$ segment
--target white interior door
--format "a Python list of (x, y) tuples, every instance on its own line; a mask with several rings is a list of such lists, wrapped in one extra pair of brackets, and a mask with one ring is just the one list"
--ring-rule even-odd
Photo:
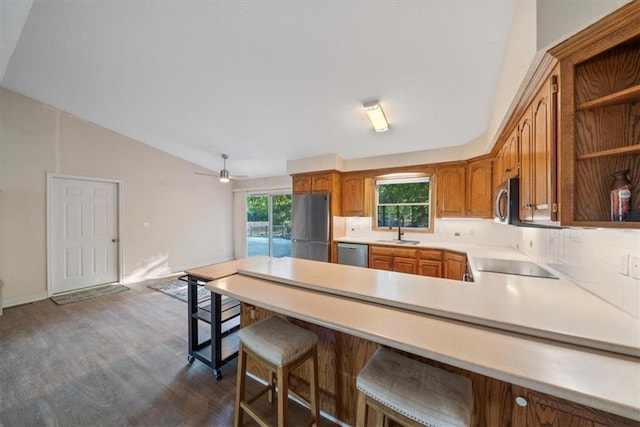
[(118, 281), (118, 183), (55, 177), (51, 180), (50, 193), (50, 266), (51, 294), (63, 292)]

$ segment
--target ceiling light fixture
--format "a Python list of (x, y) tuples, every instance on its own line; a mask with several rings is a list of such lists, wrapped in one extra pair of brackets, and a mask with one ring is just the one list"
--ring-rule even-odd
[(228, 159), (228, 155), (226, 154), (222, 154), (223, 162), (223, 168), (220, 172), (219, 178), (220, 182), (227, 183), (229, 182), (229, 172), (226, 168), (226, 160)]
[(388, 131), (389, 125), (382, 108), (378, 101), (376, 100), (364, 104), (365, 111), (374, 128), (375, 132), (383, 132)]

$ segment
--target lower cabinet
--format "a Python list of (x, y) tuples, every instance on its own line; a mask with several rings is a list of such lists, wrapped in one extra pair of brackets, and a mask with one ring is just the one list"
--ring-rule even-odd
[(467, 270), (466, 254), (438, 249), (414, 249), (383, 246), (369, 245), (369, 268), (435, 277), (462, 280)]
[(443, 270), (442, 266), (443, 262), (443, 251), (439, 249), (419, 249), (418, 274), (426, 276), (443, 278)]
[(467, 259), (466, 254), (462, 253), (455, 252), (449, 251), (445, 251), (444, 256), (444, 278), (456, 280), (464, 280), (465, 275), (467, 272)]
[(369, 261), (369, 268), (391, 271), (393, 270), (393, 257), (391, 256), (385, 255), (371, 254), (371, 250), (370, 248)]
[(513, 403), (512, 410), (512, 427), (535, 426), (561, 427), (568, 426), (582, 426), (586, 427), (607, 426), (638, 426), (636, 422), (608, 413), (591, 408), (519, 386), (513, 385), (512, 390)]
[(417, 274), (418, 268), (418, 260), (415, 258), (400, 257), (396, 256), (393, 260), (393, 271), (406, 273), (411, 274)]
[(390, 246), (381, 246), (369, 245), (369, 268), (413, 274), (417, 274), (418, 268), (417, 250), (415, 249), (388, 247)]
[(425, 276), (436, 277), (442, 277), (442, 261), (423, 260), (421, 259), (418, 263), (418, 274)]

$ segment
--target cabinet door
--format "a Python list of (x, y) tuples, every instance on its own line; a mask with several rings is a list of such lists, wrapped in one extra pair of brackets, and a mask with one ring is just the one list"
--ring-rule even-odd
[(518, 131), (519, 130), (515, 129), (510, 136), (505, 146), (503, 169), (503, 178), (502, 182), (504, 182), (508, 179), (518, 176), (519, 172), (519, 151), (520, 153), (519, 144)]
[(449, 167), (438, 169), (437, 185), (438, 189), (437, 212), (438, 217), (463, 217), (465, 214), (465, 166), (457, 166), (455, 167)]
[(312, 181), (310, 176), (293, 176), (292, 191), (294, 195), (299, 194), (311, 194), (311, 189)]
[[(601, 411), (538, 392), (514, 385), (512, 389), (513, 397), (517, 399), (513, 405), (512, 423), (513, 427), (538, 426), (561, 427), (568, 426), (585, 427), (608, 426), (637, 426), (636, 422)], [(526, 406), (520, 406), (526, 402)]]
[(328, 193), (332, 192), (332, 175), (328, 174), (321, 175), (316, 175), (312, 176), (312, 184), (311, 189), (313, 193)]
[(369, 268), (377, 269), (382, 270), (392, 271), (393, 269), (392, 257), (384, 255), (374, 255), (370, 254), (369, 259)]
[(485, 160), (471, 163), (467, 167), (466, 198), (466, 217), (492, 218), (492, 160)]
[(448, 279), (459, 280), (463, 280), (463, 277), (466, 272), (466, 256), (467, 255), (455, 252), (445, 251), (444, 256), (444, 277)]
[(343, 178), (342, 183), (342, 191), (343, 195), (342, 204), (342, 212), (343, 216), (364, 216), (365, 208), (365, 197), (364, 192), (365, 188), (364, 183), (364, 177), (360, 175), (361, 176), (348, 176)]
[(421, 249), (418, 251), (418, 255), (420, 259), (421, 260), (425, 260), (442, 261), (443, 257), (443, 251), (439, 249)]
[(531, 187), (531, 205), (533, 220), (556, 220), (556, 161), (556, 134), (557, 76), (552, 76), (543, 86), (533, 102), (532, 121), (533, 125), (531, 167), (532, 174)]
[(420, 260), (418, 264), (418, 274), (425, 276), (436, 277), (442, 277), (442, 261), (424, 260)]
[(531, 108), (528, 108), (525, 113), (519, 124), (520, 146), (521, 153), (520, 160), (520, 199), (519, 216), (522, 221), (531, 221), (533, 218), (533, 206), (531, 202), (532, 198), (531, 191), (531, 181), (535, 179), (532, 167), (533, 163), (531, 159), (534, 154), (532, 144), (532, 131)]
[(418, 268), (418, 260), (414, 258), (400, 257), (393, 257), (393, 271), (398, 272), (413, 274), (417, 274)]
[(509, 179), (518, 176), (519, 172), (519, 156), (520, 150), (519, 148), (518, 127), (516, 126), (497, 153), (493, 170), (494, 186), (496, 188)]

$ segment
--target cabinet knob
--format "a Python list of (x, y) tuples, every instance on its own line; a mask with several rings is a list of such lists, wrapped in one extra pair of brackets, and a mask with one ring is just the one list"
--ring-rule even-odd
[(512, 171), (511, 170), (510, 168), (505, 168), (504, 173), (508, 173)]
[(522, 407), (526, 407), (528, 403), (526, 398), (522, 396), (518, 396), (515, 398), (515, 402), (518, 406)]

